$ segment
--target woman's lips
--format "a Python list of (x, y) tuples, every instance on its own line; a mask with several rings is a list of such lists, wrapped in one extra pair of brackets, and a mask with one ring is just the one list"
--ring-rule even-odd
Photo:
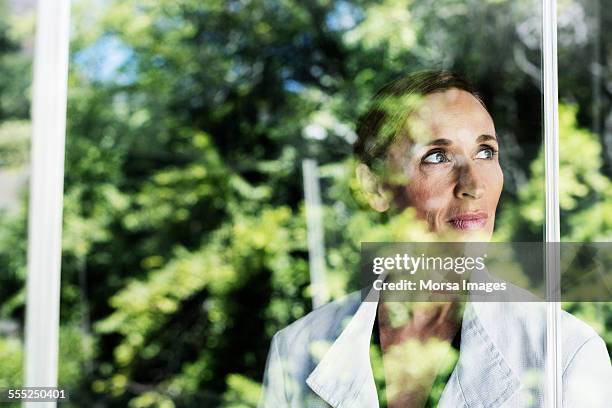
[(448, 222), (453, 228), (460, 230), (474, 230), (483, 228), (486, 224), (487, 220), (487, 215), (483, 212), (473, 212), (471, 213), (463, 213), (455, 216), (451, 218)]

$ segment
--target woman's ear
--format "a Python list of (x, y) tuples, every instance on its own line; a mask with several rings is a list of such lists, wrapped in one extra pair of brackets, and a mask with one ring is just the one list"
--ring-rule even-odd
[(388, 195), (379, 179), (365, 163), (359, 163), (356, 168), (356, 175), (363, 192), (370, 206), (376, 211), (381, 212), (388, 210), (390, 200)]

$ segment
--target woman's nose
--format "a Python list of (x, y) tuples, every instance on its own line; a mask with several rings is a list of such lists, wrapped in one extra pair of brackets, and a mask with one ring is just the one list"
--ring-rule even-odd
[(459, 171), (458, 177), (454, 192), (456, 197), (460, 199), (478, 199), (482, 197), (484, 193), (485, 187), (481, 179), (471, 164), (465, 164), (459, 167), (458, 171)]

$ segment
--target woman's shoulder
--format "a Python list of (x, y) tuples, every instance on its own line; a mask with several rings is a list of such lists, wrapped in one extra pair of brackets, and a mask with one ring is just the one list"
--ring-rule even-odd
[(604, 359), (610, 366), (610, 359), (604, 341), (594, 329), (594, 328), (575, 316), (565, 311), (562, 311), (561, 322), (562, 351), (563, 359), (563, 369), (565, 373), (568, 368), (581, 352), (585, 355), (589, 355), (588, 359), (593, 358)]
[(311, 342), (319, 340), (329, 340), (335, 338), (340, 334), (347, 323), (357, 310), (362, 302), (360, 292), (354, 292), (343, 297), (328, 303), (310, 312), (276, 333), (275, 338), (290, 346), (306, 342)]
[[(548, 323), (547, 316), (547, 302), (485, 302), (475, 304), (478, 316), (486, 331), (496, 344), (505, 349), (521, 351), (521, 355), (534, 355), (543, 357), (545, 353)], [(561, 325), (558, 330), (561, 340), (561, 352), (563, 368), (566, 368), (577, 353), (588, 342), (603, 342), (595, 330), (589, 325), (575, 316), (565, 311), (561, 311)], [(604, 346), (604, 353), (601, 357), (609, 358)], [(519, 349), (515, 347), (520, 344)], [(512, 336), (507, 335), (512, 332)]]
[[(546, 336), (548, 324), (548, 303), (524, 288), (508, 283), (507, 290), (498, 296), (499, 302), (474, 302), (481, 305), (477, 308), (479, 316), (492, 331), (496, 331), (503, 335), (508, 329), (512, 328), (529, 340), (534, 347), (546, 343)], [(561, 314), (561, 325), (559, 329), (563, 353), (571, 354), (582, 344), (597, 335), (594, 329), (582, 320), (562, 309)]]

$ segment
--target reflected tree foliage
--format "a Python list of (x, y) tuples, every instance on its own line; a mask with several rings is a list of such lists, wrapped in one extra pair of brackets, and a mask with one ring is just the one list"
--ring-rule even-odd
[[(311, 310), (301, 161), (313, 157), (320, 163), (329, 290), (334, 299), (358, 287), (359, 245), (362, 240), (421, 240), (428, 235), (409, 211), (393, 219), (368, 211), (355, 179), (352, 151), (357, 121), (376, 89), (403, 73), (432, 67), (456, 70), (472, 80), (493, 115), (500, 140), (505, 182), (496, 234), (498, 240), (533, 241), (542, 240), (544, 179), (543, 171), (538, 2), (525, 0), (354, 0), (160, 0), (74, 1), (66, 156), (62, 286), (60, 383), (71, 391), (72, 406), (163, 407), (255, 407), (272, 334)], [(595, 1), (560, 1), (560, 66), (561, 114), (562, 232), (565, 239), (586, 241), (609, 240), (612, 235), (609, 126), (607, 114), (611, 101), (608, 64), (611, 30), (592, 31), (588, 27), (611, 25), (612, 10), (601, 6), (599, 19), (594, 20)], [(27, 162), (28, 137), (32, 15), (0, 13), (0, 170)], [(20, 384), (25, 290), (26, 196), (16, 211), (0, 211), (0, 388)], [(571, 303), (566, 308), (593, 325), (612, 347), (612, 307), (608, 304)], [(410, 354), (444, 355), (440, 344), (410, 343)], [(433, 399), (440, 397), (444, 385), (434, 385)], [(596, 69), (580, 62), (598, 57)], [(452, 369), (456, 356), (438, 366)], [(377, 381), (383, 378), (381, 368), (374, 368)]]

